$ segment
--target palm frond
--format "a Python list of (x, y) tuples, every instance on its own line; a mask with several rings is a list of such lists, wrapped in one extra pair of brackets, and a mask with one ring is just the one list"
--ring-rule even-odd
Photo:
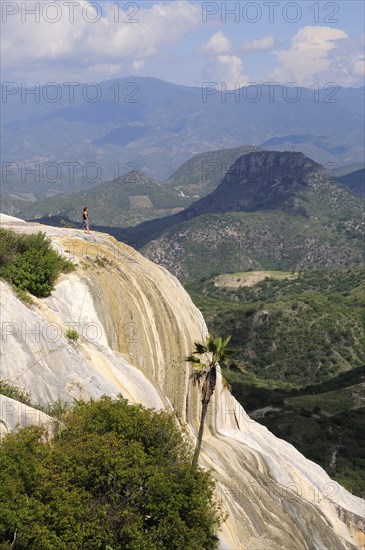
[(228, 336), (223, 342), (223, 347), (225, 348), (230, 341), (231, 340), (231, 336)]
[(200, 359), (194, 355), (191, 355), (186, 358), (187, 363), (188, 362), (193, 363), (200, 363)]
[(194, 345), (195, 346), (194, 353), (201, 355), (202, 355), (207, 352), (207, 346), (198, 342), (195, 342)]
[(225, 349), (224, 351), (224, 355), (226, 356), (230, 356), (236, 353), (236, 350), (230, 349)]
[(202, 368), (203, 369), (194, 369), (190, 376), (193, 382), (193, 385), (200, 384), (201, 378), (204, 376), (206, 376), (206, 370)]
[(220, 349), (222, 341), (220, 337), (211, 337), (208, 339), (207, 346), (208, 351), (214, 354)]

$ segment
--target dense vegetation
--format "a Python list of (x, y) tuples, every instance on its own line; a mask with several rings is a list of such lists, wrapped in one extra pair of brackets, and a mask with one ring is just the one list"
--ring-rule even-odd
[(232, 337), (232, 346), (239, 349), (238, 359), (243, 366), (261, 378), (278, 380), (303, 385), (320, 382), (351, 368), (361, 366), (365, 361), (364, 307), (365, 303), (365, 268), (357, 268), (307, 271), (289, 279), (267, 278), (253, 286), (230, 289), (215, 286), (214, 278), (187, 285), (187, 289), (204, 314), (212, 332)]
[(362, 266), (347, 269), (315, 270), (296, 274), (288, 273), (278, 279), (269, 273), (267, 278), (251, 286), (238, 286), (249, 273), (227, 276), (231, 286), (223, 286), (221, 277), (213, 277), (186, 285), (195, 303), (202, 310), (210, 331), (226, 336), (232, 335), (232, 347), (239, 350), (235, 359), (244, 372), (228, 371), (223, 374), (232, 386), (232, 392), (250, 414), (278, 436), (292, 443), (306, 456), (323, 466), (329, 474), (356, 494), (364, 496), (365, 490), (362, 473), (365, 463), (364, 397), (365, 363), (364, 309), (365, 272)]
[(51, 240), (47, 237), (45, 233), (39, 232), (31, 235), (19, 234), (9, 230), (4, 229), (0, 229), (0, 276), (9, 282), (21, 293), (27, 291), (36, 296), (43, 297), (49, 295), (53, 289), (55, 281), (61, 272), (68, 272), (74, 269), (73, 264), (61, 257), (51, 246)]
[(235, 397), (255, 420), (265, 425), (272, 433), (291, 443), (308, 458), (321, 465), (329, 475), (355, 494), (365, 497), (365, 482), (363, 474), (365, 463), (365, 431), (364, 426), (365, 410), (364, 399), (365, 367), (358, 367), (322, 383), (301, 388), (293, 388), (279, 380), (263, 380), (253, 374), (243, 374), (230, 370), (223, 373), (230, 383)]
[(191, 452), (171, 415), (146, 409), (139, 405), (128, 405), (125, 399), (113, 400), (104, 396), (99, 402), (80, 402), (69, 412), (65, 414), (52, 438), (40, 427), (29, 427), (7, 436), (0, 443), (0, 548), (9, 548), (15, 537), (17, 550), (90, 549), (130, 549), (137, 550), (217, 548), (216, 532), (222, 518), (213, 498), (214, 485), (209, 473), (191, 467)]
[[(311, 191), (287, 201), (285, 205), (275, 209), (266, 208), (250, 211), (232, 211), (236, 207), (230, 206), (228, 193), (225, 207), (226, 212), (196, 213), (186, 221), (180, 220), (189, 215), (189, 209), (172, 217), (154, 221), (132, 229), (125, 237), (129, 243), (141, 250), (147, 257), (165, 267), (182, 280), (197, 279), (217, 273), (237, 272), (253, 269), (302, 270), (359, 264), (363, 261), (364, 224), (361, 200), (342, 187), (332, 184), (319, 191)], [(211, 195), (189, 208), (209, 207)]]

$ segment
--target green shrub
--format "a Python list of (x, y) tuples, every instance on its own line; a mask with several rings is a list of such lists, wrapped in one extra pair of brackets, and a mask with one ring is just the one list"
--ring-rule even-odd
[(28, 292), (21, 289), (17, 289), (17, 295), (20, 300), (31, 305), (35, 304), (34, 303), (34, 301), (31, 296)]
[(79, 338), (79, 334), (76, 330), (72, 329), (69, 329), (66, 334), (67, 337), (72, 340), (77, 341)]
[(54, 284), (58, 276), (62, 272), (68, 272), (74, 269), (73, 264), (61, 257), (51, 246), (51, 241), (44, 233), (40, 232), (30, 235), (20, 234), (4, 229), (0, 229), (0, 276), (9, 282), (19, 291), (27, 291), (36, 296), (41, 297), (48, 296), (54, 288)]
[(32, 406), (31, 395), (27, 392), (19, 388), (15, 385), (10, 382), (0, 379), (0, 394), (18, 401), (29, 406)]
[(46, 405), (37, 404), (33, 407), (44, 412), (48, 415), (54, 418), (58, 419), (62, 419), (70, 409), (71, 405), (68, 401), (65, 401), (59, 398), (56, 401)]
[(191, 454), (171, 414), (144, 409), (138, 405), (128, 405), (126, 400), (105, 398), (97, 402), (81, 402), (65, 416), (53, 439), (45, 438), (42, 428), (33, 426), (4, 437), (0, 442), (0, 500), (2, 507), (0, 518), (0, 545), (11, 542), (17, 531), (16, 550), (67, 548), (69, 550), (107, 548), (133, 550), (175, 549), (180, 550), (191, 548), (216, 549), (218, 541), (215, 533), (222, 519), (213, 497), (214, 483), (209, 473), (190, 466)]

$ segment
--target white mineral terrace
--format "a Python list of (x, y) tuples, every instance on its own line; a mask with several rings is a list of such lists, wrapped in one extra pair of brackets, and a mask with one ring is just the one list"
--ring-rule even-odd
[[(35, 403), (45, 403), (82, 397), (116, 396), (120, 393), (131, 402), (137, 402), (149, 407), (173, 410), (181, 424), (188, 427), (193, 441), (198, 427), (200, 404), (198, 389), (192, 387), (185, 358), (192, 350), (193, 342), (205, 338), (207, 330), (202, 316), (176, 278), (129, 247), (102, 233), (85, 234), (80, 230), (43, 226), (0, 215), (1, 227), (28, 233), (44, 230), (51, 238), (54, 247), (77, 264), (76, 272), (61, 276), (52, 295), (45, 299), (35, 299), (32, 305), (21, 302), (6, 283), (1, 282), (1, 377), (30, 392)], [(274, 550), (335, 550), (360, 548), (364, 541), (364, 528), (361, 524), (365, 503), (331, 480), (322, 468), (308, 460), (289, 444), (271, 434), (267, 429), (249, 418), (243, 409), (223, 386), (219, 377), (206, 428), (201, 458), (201, 465), (210, 469), (218, 482), (217, 498), (222, 501), (229, 515), (220, 533), (221, 549)], [(20, 425), (51, 421), (44, 414), (7, 398), (0, 400), (0, 433), (6, 433)], [(65, 334), (70, 327), (81, 335), (77, 341), (70, 340)]]

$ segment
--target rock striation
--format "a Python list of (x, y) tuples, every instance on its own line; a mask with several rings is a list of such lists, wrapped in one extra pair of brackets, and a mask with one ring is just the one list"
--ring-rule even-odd
[[(116, 396), (120, 393), (131, 401), (158, 409), (173, 410), (179, 423), (187, 429), (193, 441), (198, 428), (200, 407), (199, 392), (191, 384), (189, 367), (185, 362), (186, 355), (191, 352), (194, 341), (205, 338), (207, 330), (202, 316), (176, 278), (163, 268), (154, 264), (128, 246), (105, 234), (97, 233), (85, 235), (79, 230), (41, 226), (1, 216), (1, 225), (20, 232), (44, 231), (50, 236), (54, 247), (77, 264), (76, 272), (61, 277), (52, 295), (45, 299), (34, 299), (34, 305), (22, 303), (7, 283), (0, 283), (2, 313), (1, 326), (1, 377), (31, 392), (34, 402), (44, 404), (60, 399), (97, 398), (104, 394)], [(308, 460), (289, 444), (277, 438), (265, 428), (251, 419), (223, 385), (220, 376), (211, 406), (201, 454), (201, 466), (211, 469), (217, 481), (217, 496), (229, 515), (220, 532), (221, 548), (235, 550), (356, 550), (363, 544), (364, 526), (361, 519), (364, 514), (364, 501), (352, 495), (328, 477), (322, 468)], [(0, 403), (0, 425), (2, 433), (33, 422), (49, 422), (46, 416), (4, 397)], [(78, 331), (79, 339), (75, 341), (67, 337), (68, 328)]]

